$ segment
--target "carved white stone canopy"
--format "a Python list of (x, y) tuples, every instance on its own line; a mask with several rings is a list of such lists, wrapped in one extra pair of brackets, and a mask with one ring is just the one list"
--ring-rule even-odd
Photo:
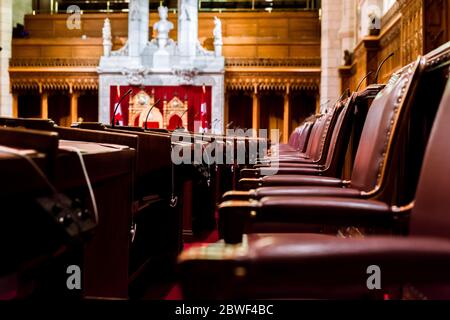
[[(217, 132), (221, 132), (224, 114), (224, 76), (225, 62), (221, 52), (221, 23), (219, 19), (215, 19), (215, 27), (213, 33), (215, 41), (214, 45), (215, 51), (209, 51), (202, 46), (198, 38), (198, 11), (197, 0), (179, 0), (177, 32), (178, 32), (177, 42), (170, 38), (170, 31), (174, 29), (172, 22), (167, 19), (167, 9), (161, 5), (158, 10), (160, 17), (159, 21), (152, 22), (157, 36), (150, 40), (148, 32), (149, 20), (149, 0), (129, 0), (128, 39), (124, 46), (118, 50), (106, 52), (101, 58), (98, 69), (99, 77), (99, 113), (101, 121), (110, 121), (110, 86), (166, 86), (189, 85), (197, 86), (205, 83), (212, 88), (212, 98), (211, 121), (215, 121)], [(114, 36), (114, 30), (110, 30), (110, 26), (105, 20), (104, 31), (104, 37)]]

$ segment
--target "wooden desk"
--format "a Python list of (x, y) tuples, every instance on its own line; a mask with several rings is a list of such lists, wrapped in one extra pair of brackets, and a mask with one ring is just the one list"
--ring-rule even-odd
[[(98, 208), (99, 222), (94, 235), (85, 245), (81, 259), (83, 274), (83, 295), (113, 298), (128, 298), (128, 277), (129, 233), (132, 215), (132, 192), (135, 152), (131, 147), (124, 146), (101, 144), (83, 141), (71, 141), (59, 140), (52, 159), (51, 152), (30, 151), (30, 155), (45, 172), (51, 171), (50, 177), (52, 182), (58, 190), (72, 198), (79, 198), (84, 203), (90, 205), (86, 184), (79, 159), (75, 152), (64, 150), (67, 146), (81, 150), (93, 188)], [(21, 233), (20, 249), (31, 243), (42, 236), (28, 221), (34, 211), (32, 203), (36, 196), (49, 193), (48, 188), (27, 161), (13, 156), (2, 155), (0, 159), (0, 176), (8, 178), (7, 183), (0, 184), (0, 190), (3, 203), (7, 203), (4, 215), (10, 222), (6, 224), (16, 226), (14, 231), (2, 233), (2, 237), (13, 237), (9, 241), (13, 250), (15, 245), (14, 238), (20, 230), (29, 230), (31, 234)], [(0, 138), (8, 136), (9, 146), (20, 145), (25, 141), (31, 146), (33, 141), (40, 141), (36, 148), (51, 144), (59, 135), (54, 132), (37, 132), (29, 130), (0, 128)], [(48, 138), (49, 143), (45, 144), (44, 138)], [(10, 249), (10, 254), (14, 255), (14, 251)], [(53, 165), (48, 168), (49, 161)], [(77, 259), (74, 264), (81, 263)], [(54, 245), (51, 241), (46, 244)], [(24, 140), (25, 135), (29, 138)]]

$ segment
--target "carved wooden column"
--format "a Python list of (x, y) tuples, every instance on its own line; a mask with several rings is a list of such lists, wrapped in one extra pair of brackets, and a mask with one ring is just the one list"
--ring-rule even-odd
[[(407, 1), (402, 1), (401, 8), (402, 19), (401, 20), (401, 48), (402, 66), (416, 59), (418, 55), (424, 54), (423, 31), (423, 5), (424, 1), (420, 0), (409, 0)], [(434, 18), (432, 23), (436, 23), (438, 19)]]
[(72, 92), (70, 95), (70, 117), (71, 123), (77, 122), (78, 118), (78, 101), (79, 93), (77, 92)]
[(12, 116), (14, 117), (18, 117), (18, 97), (19, 97), (18, 93), (13, 93), (12, 96)]
[(286, 87), (286, 91), (284, 95), (284, 104), (283, 125), (283, 137), (282, 142), (287, 144), (289, 136), (290, 132), (289, 133), (290, 113), (290, 92), (289, 83)]
[(260, 113), (259, 115), (260, 110), (259, 95), (257, 89), (255, 85), (252, 98), (253, 98), (252, 109), (252, 128), (255, 136), (259, 135), (257, 133), (259, 129), (260, 123)]
[(46, 92), (42, 92), (41, 95), (41, 118), (43, 119), (47, 119), (48, 117), (48, 93)]

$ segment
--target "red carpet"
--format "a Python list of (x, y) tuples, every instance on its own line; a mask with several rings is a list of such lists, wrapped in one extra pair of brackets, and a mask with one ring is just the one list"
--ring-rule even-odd
[(182, 293), (180, 288), (178, 285), (174, 285), (172, 289), (169, 292), (165, 298), (165, 300), (169, 300), (173, 301), (174, 300), (176, 301), (183, 300)]
[[(213, 231), (208, 233), (203, 236), (199, 237), (195, 242), (187, 243), (184, 244), (184, 246), (183, 250), (186, 250), (192, 247), (202, 246), (211, 243), (217, 242), (219, 238), (218, 239), (218, 234), (217, 229)], [(165, 300), (181, 300), (183, 299), (181, 289), (178, 284), (175, 284), (165, 297)]]

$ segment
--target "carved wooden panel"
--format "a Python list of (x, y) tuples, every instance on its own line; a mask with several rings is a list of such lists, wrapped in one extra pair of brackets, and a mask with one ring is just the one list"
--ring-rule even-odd
[[(348, 84), (352, 90), (358, 82), (367, 72), (371, 71), (375, 72), (379, 63), (390, 54), (394, 53), (393, 57), (386, 61), (381, 70), (378, 79), (379, 83), (387, 81), (392, 73), (402, 66), (416, 59), (418, 55), (424, 54), (424, 20), (423, 16), (424, 10), (423, 3), (429, 1), (417, 0), (398, 0), (396, 4), (386, 14), (382, 19), (382, 26), (380, 35), (375, 37), (367, 37), (358, 44), (354, 51), (354, 64), (352, 70), (341, 70), (342, 86)], [(362, 88), (368, 83), (372, 83), (373, 79), (373, 75), (360, 87)], [(435, 6), (439, 7), (440, 0), (433, 0)], [(442, 5), (440, 11), (446, 6)]]
[[(222, 20), (223, 40), (223, 52), (226, 57), (320, 57), (320, 38), (321, 26), (317, 11), (300, 11), (298, 12), (253, 12), (199, 13), (199, 40), (208, 49), (213, 50), (213, 40), (214, 16), (218, 16)], [(101, 35), (103, 24), (106, 14), (82, 14), (81, 19), (81, 29), (69, 30), (66, 26), (67, 14), (60, 14), (50, 15), (43, 14), (39, 15), (26, 15), (25, 20), (25, 27), (30, 35), (30, 39), (13, 39), (13, 56), (24, 56), (37, 57), (41, 56), (56, 57), (99, 57), (102, 53), (102, 42)], [(113, 49), (117, 49), (126, 42), (127, 34), (127, 13), (122, 13), (108, 14), (111, 24), (114, 45)], [(177, 17), (172, 11), (169, 15), (169, 19), (174, 25), (174, 29), (170, 35), (175, 41), (177, 37)], [(150, 13), (150, 28), (159, 19), (157, 13)], [(87, 38), (82, 40), (84, 34)], [(77, 48), (81, 46), (86, 48)]]
[(449, 21), (449, 12), (450, 8), (449, 4), (447, 0), (429, 0), (425, 1), (424, 8), (424, 21), (425, 31), (424, 38), (425, 52), (428, 52), (438, 47), (446, 42), (450, 40), (449, 37), (449, 30), (450, 26)]
[(84, 40), (80, 38), (56, 38), (52, 39), (46, 38), (32, 38), (28, 39), (13, 39), (12, 46), (12, 58), (23, 58), (27, 57), (32, 58), (72, 58), (76, 59), (89, 58), (99, 58), (103, 52), (102, 39), (100, 38), (89, 38)]
[[(361, 80), (357, 79), (362, 79), (367, 73), (367, 52), (363, 42), (361, 42), (355, 50), (354, 53), (354, 60), (355, 66), (353, 79), (351, 80), (349, 85), (351, 85), (350, 89), (355, 91), (357, 83)], [(366, 82), (362, 82), (364, 83), (361, 86), (362, 89), (366, 86)], [(347, 88), (342, 88), (343, 91)]]
[(410, 1), (405, 1), (401, 8), (402, 15), (401, 24), (401, 50), (402, 64), (404, 65), (416, 59), (418, 55), (423, 54), (423, 0), (408, 0)]
[[(25, 27), (31, 38), (35, 38), (74, 37), (78, 38), (84, 35), (91, 37), (97, 37), (101, 38), (103, 22), (106, 17), (106, 14), (85, 14), (81, 15), (81, 29), (67, 29), (66, 22), (69, 15), (65, 14), (56, 14), (52, 15), (48, 14), (40, 14), (36, 15), (25, 15)], [(115, 36), (120, 37), (126, 37), (127, 35), (128, 21), (127, 14), (123, 13), (124, 14), (110, 14), (111, 26)]]
[(378, 78), (380, 82), (386, 82), (389, 78), (391, 74), (402, 66), (401, 52), (400, 50), (401, 34), (401, 30), (398, 18), (395, 23), (384, 33), (380, 39), (380, 50), (378, 54), (378, 59), (380, 62), (387, 57), (392, 53), (395, 54), (387, 60), (383, 66), (380, 71), (379, 78)]

